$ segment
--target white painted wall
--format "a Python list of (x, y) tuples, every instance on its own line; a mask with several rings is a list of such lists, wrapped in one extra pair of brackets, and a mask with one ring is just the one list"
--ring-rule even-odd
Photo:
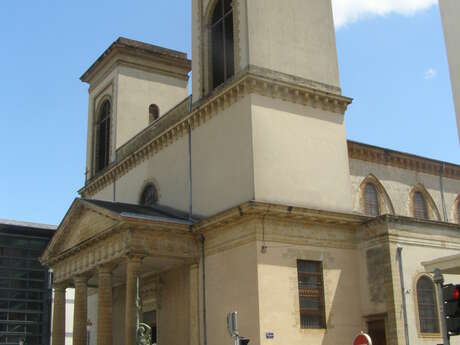
[(459, 20), (460, 14), (460, 1), (456, 0), (439, 0), (441, 15), (443, 23), (445, 40), (446, 44), (448, 58), (450, 69), (450, 73), (454, 100), (459, 134), (460, 139), (460, 47), (459, 43), (460, 31), (460, 24)]

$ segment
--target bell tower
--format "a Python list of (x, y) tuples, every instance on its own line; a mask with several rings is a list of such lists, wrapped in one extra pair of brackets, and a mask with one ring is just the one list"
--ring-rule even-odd
[[(200, 190), (203, 200), (195, 202), (196, 208), (204, 214), (212, 214), (248, 200), (306, 207), (314, 209), (351, 212), (352, 208), (351, 186), (344, 114), (352, 99), (342, 96), (340, 84), (331, 0), (192, 0), (192, 36), (193, 107), (199, 109), (209, 103), (213, 103), (210, 111), (217, 111), (219, 120), (213, 120), (216, 128), (220, 125), (218, 138), (209, 130), (215, 141), (209, 154), (226, 158), (205, 170), (214, 172), (207, 180), (215, 180), (213, 190), (208, 192), (206, 183), (200, 184), (194, 178), (196, 190)], [(226, 200), (226, 205), (206, 204), (212, 195), (219, 200)], [(227, 149), (219, 154), (215, 152), (220, 146)], [(223, 169), (227, 160), (233, 162)], [(217, 140), (223, 142), (219, 147)]]
[[(300, 81), (328, 92), (341, 93), (340, 86), (331, 0), (192, 0), (192, 17), (193, 93), (195, 101), (212, 92), (215, 87), (213, 80), (220, 71), (215, 65), (221, 59), (215, 56), (216, 49), (221, 52), (225, 52), (226, 59), (225, 64), (234, 66), (233, 70), (224, 72), (227, 78), (240, 75), (246, 71), (257, 70), (268, 72), (277, 72), (287, 78)], [(224, 17), (225, 23), (219, 27), (219, 18)], [(233, 39), (233, 45), (228, 44)]]

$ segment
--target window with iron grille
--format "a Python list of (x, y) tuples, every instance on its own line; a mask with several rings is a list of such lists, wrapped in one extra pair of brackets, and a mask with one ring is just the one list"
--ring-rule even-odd
[(323, 284), (323, 275), (322, 262), (312, 261), (298, 260), (297, 263), (299, 296), (301, 328), (306, 329), (322, 329), (326, 328)]
[(422, 276), (417, 283), (417, 294), (418, 308), (420, 328), (421, 333), (440, 333), (439, 323), (439, 319), (437, 307), (435, 298), (435, 287), (433, 282), (430, 278), (426, 276)]
[(212, 56), (212, 76), (213, 88), (215, 88), (229, 79), (234, 75), (234, 50), (233, 17), (233, 4), (232, 0), (218, 0), (215, 7), (212, 17), (211, 26)]
[(148, 184), (143, 190), (141, 197), (140, 204), (143, 206), (152, 206), (157, 202), (158, 198), (158, 194), (154, 185), (152, 184)]
[(111, 104), (107, 99), (103, 104), (98, 115), (98, 119), (96, 125), (96, 172), (101, 170), (108, 166), (109, 161), (110, 143), (110, 126)]
[(379, 202), (378, 193), (377, 189), (375, 185), (371, 183), (367, 183), (365, 187), (364, 196), (365, 215), (375, 217), (379, 215), (380, 213)]
[(427, 206), (425, 198), (421, 192), (415, 192), (413, 195), (413, 215), (415, 218), (424, 219), (428, 219), (428, 215)]

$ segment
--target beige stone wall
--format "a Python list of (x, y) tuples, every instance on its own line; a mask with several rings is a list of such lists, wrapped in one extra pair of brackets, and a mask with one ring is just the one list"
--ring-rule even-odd
[(193, 192), (193, 202), (194, 214), (210, 216), (254, 198), (252, 155), (251, 120), (250, 98), (246, 97), (232, 105), (199, 127), (192, 131)]
[[(398, 235), (399, 239), (396, 243), (391, 244), (390, 258), (392, 267), (395, 296), (396, 320), (399, 330), (399, 344), (404, 345), (403, 324), (403, 317), (401, 303), (401, 296), (399, 264), (396, 252), (398, 246), (402, 248), (403, 273), (405, 282), (409, 337), (410, 344), (415, 345), (433, 345), (440, 344), (442, 340), (440, 335), (428, 336), (420, 333), (417, 303), (416, 282), (425, 272), (421, 263), (427, 261), (446, 256), (458, 254), (460, 249), (460, 236), (457, 230), (435, 229), (427, 225), (422, 225), (408, 224), (406, 225), (399, 225), (390, 229), (390, 233)], [(460, 277), (445, 275), (445, 283), (460, 283)], [(451, 339), (457, 344), (460, 343), (455, 337)]]
[[(252, 158), (251, 121), (249, 96), (239, 102), (226, 109), (221, 113), (192, 131), (193, 208), (194, 214), (207, 216), (215, 214), (254, 198)], [(188, 212), (189, 204), (188, 167), (188, 134), (154, 154), (121, 177), (116, 180), (115, 187), (116, 201), (138, 204), (143, 187), (151, 181), (157, 188), (159, 195), (159, 204)], [(114, 188), (112, 183), (96, 194), (91, 198), (113, 201)]]
[(113, 300), (112, 309), (113, 341), (113, 345), (125, 345), (125, 302), (126, 304), (125, 297), (126, 290), (125, 285), (114, 287), (112, 294), (112, 298)]
[[(257, 269), (257, 252), (256, 243), (252, 242), (235, 248), (220, 251), (206, 257), (206, 285), (207, 297), (206, 301), (207, 313), (207, 335), (209, 345), (219, 345), (233, 342), (227, 330), (227, 312), (238, 311), (239, 330), (241, 335), (250, 338), (253, 345), (259, 345), (259, 315)], [(200, 317), (202, 314), (202, 300), (200, 294)], [(200, 286), (202, 289), (201, 278), (202, 270), (200, 265)]]
[(157, 315), (158, 325), (158, 344), (189, 344), (190, 326), (189, 304), (190, 300), (189, 267), (181, 267), (165, 273), (161, 273), (161, 281), (162, 285), (161, 292), (161, 307), (158, 311)]
[(91, 287), (88, 291), (88, 303), (87, 316), (88, 320), (92, 324), (89, 329), (90, 332), (89, 337), (89, 345), (97, 345), (97, 339), (98, 307), (98, 296), (97, 289)]
[(143, 129), (149, 124), (149, 104), (158, 104), (160, 111), (160, 117), (183, 100), (188, 96), (188, 81), (183, 79), (138, 69), (125, 65), (115, 67), (95, 85), (90, 88), (89, 97), (87, 141), (87, 169), (90, 173), (93, 168), (93, 154), (95, 139), (94, 127), (96, 123), (100, 107), (106, 99), (110, 100), (112, 106), (110, 140), (110, 161), (114, 160), (116, 150)]
[(459, 139), (460, 137), (460, 47), (458, 44), (458, 38), (460, 35), (460, 26), (458, 21), (458, 17), (460, 12), (460, 2), (457, 0), (440, 0), (439, 2), (442, 20), (443, 21), (444, 33), (450, 70), (451, 81), (457, 117), (457, 121), (459, 132)]
[(154, 73), (136, 69), (126, 66), (119, 66), (118, 78), (117, 112), (116, 121), (116, 149), (121, 146), (149, 124), (149, 105), (154, 104), (158, 105), (160, 110), (160, 116), (164, 114), (187, 97), (188, 95), (187, 81)]
[[(409, 170), (362, 161), (354, 159), (350, 159), (350, 172), (352, 184), (353, 210), (356, 212), (362, 213), (360, 186), (364, 179), (371, 174), (375, 176), (385, 189), (389, 197), (397, 215), (411, 216), (410, 199), (410, 193), (414, 186), (420, 184), (424, 186), (429, 194), (432, 198), (442, 218), (443, 214), (440, 187), (440, 180), (439, 176), (432, 175)], [(447, 213), (449, 222), (457, 222), (456, 205), (456, 200), (460, 193), (460, 181), (451, 179), (443, 178), (444, 190), (444, 195)]]
[(92, 196), (91, 195), (91, 199), (101, 200), (106, 201), (114, 201), (114, 194), (113, 183), (109, 184), (104, 188), (96, 193)]
[[(267, 242), (268, 250), (264, 255), (258, 249), (259, 308), (261, 344), (312, 344), (333, 345), (350, 344), (354, 336), (361, 330), (363, 325), (360, 304), (358, 257), (356, 250), (348, 249), (336, 249), (324, 247), (308, 246), (285, 245), (278, 243)], [(327, 330), (301, 329), (300, 322), (297, 264), (297, 259), (306, 260), (321, 261), (323, 265), (325, 303)], [(265, 332), (274, 332), (275, 336), (274, 341), (265, 339)]]
[(329, 210), (351, 211), (352, 207), (347, 148), (343, 115), (292, 103), (252, 94), (252, 117), (255, 192), (255, 200)]
[(173, 144), (168, 146), (140, 164), (116, 181), (116, 201), (129, 203), (138, 204), (141, 196), (142, 190), (148, 183), (152, 183), (156, 186), (159, 196), (159, 204), (176, 208), (184, 211), (188, 209), (188, 142), (187, 136), (185, 136)]
[[(288, 6), (284, 1), (274, 0), (247, 0), (249, 33), (241, 35), (249, 37), (249, 64), (262, 67), (340, 88), (334, 27), (330, 0), (290, 0)], [(245, 28), (243, 26), (240, 31), (244, 32)]]

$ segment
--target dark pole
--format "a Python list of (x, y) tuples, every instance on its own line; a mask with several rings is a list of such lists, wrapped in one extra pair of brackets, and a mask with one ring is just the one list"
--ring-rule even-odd
[(444, 306), (444, 302), (442, 294), (443, 285), (444, 281), (443, 276), (441, 273), (440, 269), (435, 269), (434, 272), (434, 281), (436, 285), (437, 289), (437, 296), (439, 308), (439, 312), (441, 323), (441, 329), (443, 340), (443, 344), (446, 345), (450, 345), (450, 341), (449, 336), (447, 331), (445, 315)]

